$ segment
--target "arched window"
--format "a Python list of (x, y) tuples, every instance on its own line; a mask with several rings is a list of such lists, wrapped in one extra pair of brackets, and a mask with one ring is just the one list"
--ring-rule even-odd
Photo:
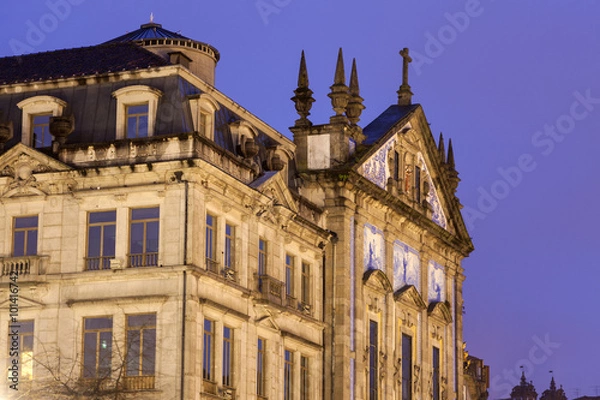
[(44, 95), (27, 98), (16, 105), (22, 110), (22, 132), (21, 139), (24, 144), (37, 148), (50, 147), (52, 143), (52, 137), (49, 130), (50, 121), (50, 117), (62, 115), (67, 103), (61, 99), (51, 96)]
[(111, 94), (117, 99), (116, 122), (116, 139), (148, 137), (155, 135), (155, 126), (157, 113), (158, 101), (162, 94), (160, 90), (144, 85), (133, 85), (124, 87), (115, 91)]

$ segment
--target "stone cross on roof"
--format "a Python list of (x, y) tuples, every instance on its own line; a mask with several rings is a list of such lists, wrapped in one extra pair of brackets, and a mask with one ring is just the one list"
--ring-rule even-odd
[(409, 51), (408, 48), (404, 48), (399, 52), (403, 59), (403, 67), (402, 84), (397, 92), (398, 94), (398, 104), (402, 106), (406, 106), (411, 104), (412, 93), (410, 89), (410, 85), (408, 83), (408, 66), (412, 59), (409, 55)]

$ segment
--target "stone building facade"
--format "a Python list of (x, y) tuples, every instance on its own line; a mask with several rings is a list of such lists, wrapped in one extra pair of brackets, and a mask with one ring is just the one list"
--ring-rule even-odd
[(0, 307), (0, 347), (10, 350), (0, 361), (9, 378), (0, 395), (9, 398), (264, 399), (361, 399), (446, 400), (464, 397), (462, 345), (462, 260), (473, 250), (455, 193), (459, 181), (451, 143), (435, 142), (420, 104), (412, 104), (408, 75), (409, 52), (403, 49), (404, 75), (396, 103), (363, 128), (357, 125), (363, 108), (355, 63), (346, 86), (343, 57), (340, 51), (330, 96), (335, 113), (326, 124), (314, 125), (308, 118), (313, 100), (303, 54), (294, 102), (300, 117), (291, 129), (291, 141), (215, 88), (214, 72), (220, 54), (213, 46), (181, 36), (153, 22), (101, 45), (0, 59)]

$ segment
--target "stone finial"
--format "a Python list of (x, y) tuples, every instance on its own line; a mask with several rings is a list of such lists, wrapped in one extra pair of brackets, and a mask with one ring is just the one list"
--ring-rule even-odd
[(306, 118), (310, 113), (310, 109), (312, 108), (312, 104), (315, 100), (312, 96), (313, 92), (309, 87), (309, 81), (304, 52), (302, 50), (298, 79), (298, 87), (294, 92), (295, 96), (290, 99), (294, 101), (296, 110), (300, 117), (299, 119), (295, 121), (295, 126), (309, 126), (313, 124)]
[(336, 114), (336, 115), (330, 118), (330, 123), (339, 122), (346, 122), (347, 118), (343, 114), (346, 110), (350, 98), (349, 89), (345, 82), (345, 76), (342, 50), (340, 47), (338, 55), (334, 79), (334, 84), (330, 87), (331, 91), (327, 96), (331, 98), (332, 106)]
[(398, 91), (398, 105), (403, 106), (407, 106), (412, 104), (412, 94), (411, 88), (408, 82), (408, 64), (413, 60), (409, 55), (409, 48), (404, 48), (399, 52), (403, 59), (403, 70), (402, 83)]
[(448, 146), (448, 153), (446, 165), (445, 165), (447, 173), (447, 178), (451, 189), (454, 194), (457, 189), (460, 179), (456, 170), (455, 166), (455, 162), (452, 143), (450, 138)]
[(444, 133), (440, 132), (438, 144), (438, 151), (441, 163), (445, 163), (446, 161), (445, 147), (444, 143), (443, 134)]
[(356, 61), (357, 60), (353, 59), (352, 68), (350, 78), (349, 92), (350, 96), (349, 102), (346, 108), (346, 115), (351, 123), (354, 125), (356, 125), (360, 119), (360, 115), (365, 107), (362, 103), (364, 99), (360, 95), (357, 70), (356, 65)]

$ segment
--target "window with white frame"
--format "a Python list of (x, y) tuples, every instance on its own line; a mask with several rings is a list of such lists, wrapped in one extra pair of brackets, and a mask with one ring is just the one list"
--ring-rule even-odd
[(220, 108), (219, 104), (208, 94), (201, 94), (195, 95), (189, 97), (190, 108), (194, 130), (202, 136), (212, 139), (214, 138), (215, 116), (215, 112), (219, 110)]
[(36, 96), (28, 98), (16, 104), (22, 111), (22, 135), (21, 140), (26, 145), (38, 148), (51, 146), (52, 140), (49, 130), (50, 117), (63, 115), (63, 112), (67, 105), (65, 101), (52, 96), (42, 95), (44, 96)]
[(131, 85), (117, 90), (112, 93), (117, 102), (116, 117), (116, 139), (147, 137), (155, 135), (155, 129), (158, 105), (162, 92), (158, 89), (143, 85)]

